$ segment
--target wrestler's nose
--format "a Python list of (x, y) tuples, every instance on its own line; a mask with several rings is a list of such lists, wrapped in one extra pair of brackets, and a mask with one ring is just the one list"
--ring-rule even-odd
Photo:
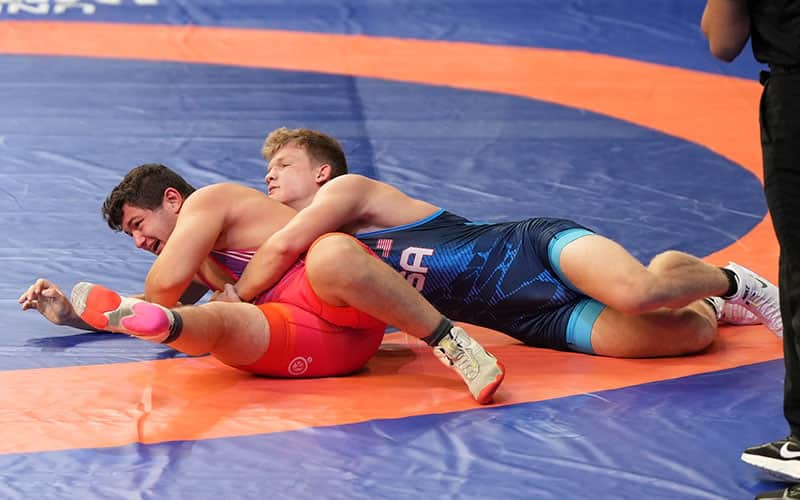
[(146, 239), (141, 233), (137, 232), (133, 232), (132, 236), (133, 236), (134, 241), (137, 248), (142, 248), (144, 247), (146, 243)]

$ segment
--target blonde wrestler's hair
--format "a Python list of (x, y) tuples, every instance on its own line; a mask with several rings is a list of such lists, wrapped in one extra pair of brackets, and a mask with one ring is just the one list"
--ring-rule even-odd
[(262, 156), (268, 161), (282, 148), (290, 143), (305, 148), (306, 152), (315, 160), (321, 163), (328, 163), (331, 167), (331, 179), (348, 173), (347, 161), (341, 145), (335, 138), (324, 133), (309, 129), (302, 128), (290, 129), (282, 127), (271, 132), (267, 137), (261, 149)]

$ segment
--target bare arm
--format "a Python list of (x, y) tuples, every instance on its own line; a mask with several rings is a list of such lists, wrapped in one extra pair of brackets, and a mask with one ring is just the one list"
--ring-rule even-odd
[(258, 295), (274, 286), (292, 265), (310, 246), (318, 237), (326, 233), (337, 230), (346, 225), (359, 220), (364, 216), (368, 200), (377, 182), (358, 175), (346, 175), (333, 180), (320, 189), (311, 204), (296, 214), (285, 227), (275, 233), (260, 246), (239, 280), (235, 285), (235, 292), (242, 300), (249, 301)]
[(716, 57), (727, 62), (731, 62), (740, 54), (750, 35), (750, 18), (748, 10), (747, 0), (707, 0), (701, 21), (701, 28), (709, 42), (710, 51)]
[(169, 307), (174, 307), (189, 287), (203, 262), (212, 250), (223, 229), (227, 206), (221, 192), (199, 190), (185, 201), (175, 227), (162, 251), (153, 264), (145, 281), (145, 296), (147, 300)]

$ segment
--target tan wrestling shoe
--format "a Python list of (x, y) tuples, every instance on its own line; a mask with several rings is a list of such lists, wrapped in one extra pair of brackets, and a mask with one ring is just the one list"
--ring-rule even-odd
[(492, 402), (493, 396), (505, 376), (505, 368), (497, 359), (466, 333), (462, 328), (455, 326), (450, 331), (434, 348), (434, 353), (442, 363), (458, 372), (467, 385), (474, 398), (481, 404), (488, 404)]

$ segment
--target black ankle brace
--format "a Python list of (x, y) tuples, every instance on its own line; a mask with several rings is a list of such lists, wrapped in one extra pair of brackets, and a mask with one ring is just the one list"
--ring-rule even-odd
[(432, 334), (421, 339), (431, 346), (436, 346), (450, 331), (454, 326), (450, 320), (443, 316), (439, 324)]
[(168, 344), (173, 342), (179, 338), (182, 332), (183, 327), (183, 323), (182, 318), (176, 311), (172, 311), (173, 321), (170, 327), (169, 333), (168, 337), (164, 339), (161, 343), (164, 344)]
[(726, 276), (729, 282), (728, 288), (726, 292), (722, 296), (723, 299), (728, 299), (732, 297), (737, 293), (739, 285), (735, 274), (731, 269), (720, 268)]

